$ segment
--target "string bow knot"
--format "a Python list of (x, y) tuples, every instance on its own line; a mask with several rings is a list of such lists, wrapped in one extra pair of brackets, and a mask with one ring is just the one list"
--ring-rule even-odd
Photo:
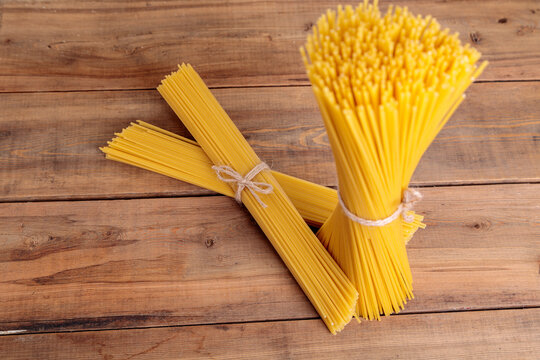
[(267, 164), (263, 162), (261, 162), (252, 169), (244, 176), (239, 173), (229, 166), (224, 165), (216, 166), (212, 166), (212, 168), (216, 173), (219, 180), (228, 183), (236, 183), (237, 189), (236, 187), (235, 200), (240, 204), (242, 204), (241, 194), (244, 189), (248, 189), (263, 208), (268, 206), (262, 201), (257, 193), (264, 194), (269, 194), (273, 192), (273, 186), (270, 184), (262, 182), (255, 182), (251, 180), (260, 172), (269, 168)]

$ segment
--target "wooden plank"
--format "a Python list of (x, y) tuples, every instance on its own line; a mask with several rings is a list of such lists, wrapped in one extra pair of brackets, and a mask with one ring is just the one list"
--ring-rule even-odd
[(76, 360), (101, 358), (106, 359), (142, 359), (171, 358), (194, 359), (376, 359), (490, 359), (518, 360), (535, 358), (540, 351), (540, 309), (528, 309), (397, 316), (393, 316), (380, 322), (368, 322), (350, 325), (341, 333), (334, 337), (328, 334), (322, 323), (316, 320), (221, 325), (90, 332), (41, 334), (0, 337), (0, 348), (9, 359), (63, 359)]
[[(156, 86), (163, 76), (173, 70), (178, 62), (192, 62), (211, 86), (279, 85), (308, 83), (298, 50), (316, 19), (329, 7), (336, 7), (341, 1), (254, 1), (238, 0), (219, 3), (209, 0), (193, 2), (178, 1), (92, 1), (74, 2), (67, 0), (54, 1), (40, 0), (35, 1), (3, 0), (0, 10), (0, 91), (9, 92), (25, 91), (150, 88)], [(475, 45), (491, 63), (482, 80), (540, 79), (540, 68), (537, 61), (540, 54), (540, 40), (538, 29), (540, 6), (536, 0), (506, 1), (491, 0), (474, 2), (417, 0), (396, 2), (408, 6), (416, 13), (433, 14), (443, 25), (461, 33), (462, 41)], [(382, 8), (386, 8), (390, 1), (383, 1)]]
[[(0, 330), (24, 332), (237, 322), (317, 317), (315, 312), (261, 232), (246, 213), (231, 199), (218, 196), (197, 198), (15, 203), (0, 204), (0, 320)], [(427, 229), (418, 233), (408, 247), (415, 283), (415, 299), (407, 305), (406, 312), (422, 312), (540, 306), (540, 293), (538, 269), (540, 226), (539, 218), (540, 186), (527, 184), (429, 188), (424, 190), (425, 198), (417, 210), (426, 214)]]
[[(98, 148), (112, 138), (113, 134), (136, 119), (141, 119), (181, 134), (186, 135), (177, 118), (155, 91), (2, 94), (3, 105), (0, 120), (0, 201), (52, 199), (166, 196), (208, 193), (199, 188), (136, 168), (105, 160)], [(413, 185), (518, 182), (535, 182), (540, 180), (540, 83), (474, 84), (470, 90), (468, 98), (435, 141), (422, 160), (413, 179)], [(275, 169), (328, 186), (336, 186), (335, 168), (322, 121), (310, 88), (304, 87), (278, 88), (220, 89), (213, 91), (260, 156)]]

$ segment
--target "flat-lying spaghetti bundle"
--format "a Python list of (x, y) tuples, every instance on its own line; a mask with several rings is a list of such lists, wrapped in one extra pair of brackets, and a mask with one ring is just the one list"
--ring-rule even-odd
[[(234, 192), (231, 187), (218, 179), (215, 172), (212, 168), (213, 163), (196, 142), (142, 121), (137, 121), (121, 131), (106, 147), (100, 148), (109, 159), (125, 163), (149, 170), (217, 192), (230, 197), (235, 197)], [(316, 227), (320, 227), (331, 214), (338, 202), (337, 192), (333, 189), (316, 184), (275, 171), (271, 172), (305, 221)], [(403, 222), (404, 239), (407, 243), (418, 228), (426, 228), (422, 222), (423, 217), (411, 211), (415, 219), (413, 222)]]
[(215, 165), (214, 169), (223, 181), (230, 182), (235, 191), (237, 200), (241, 201), (254, 217), (329, 329), (334, 334), (339, 331), (349, 322), (353, 315), (358, 293), (337, 264), (318, 240), (296, 210), (276, 180), (261, 161), (212, 94), (203, 81), (191, 66), (182, 64), (178, 71), (166, 77), (158, 88), (159, 92), (179, 117)]
[(325, 123), (337, 169), (341, 202), (319, 231), (318, 236), (360, 292), (356, 312), (366, 319), (378, 319), (381, 315), (399, 311), (412, 296), (412, 277), (402, 236), (402, 222), (396, 219), (414, 202), (416, 193), (408, 189), (411, 177), (422, 155), (463, 99), (463, 92), (485, 67), (486, 63), (477, 68), (475, 64), (481, 55), (477, 51), (460, 43), (457, 34), (451, 35), (430, 17), (413, 16), (406, 8), (391, 8), (381, 17), (376, 1), (370, 5), (367, 0), (355, 9), (349, 6), (328, 12), (319, 19), (302, 52), (308, 75)]

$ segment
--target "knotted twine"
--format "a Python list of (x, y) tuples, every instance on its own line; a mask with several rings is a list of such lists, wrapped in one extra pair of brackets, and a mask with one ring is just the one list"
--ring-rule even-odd
[(391, 223), (401, 215), (406, 222), (410, 223), (414, 221), (414, 216), (408, 213), (416, 203), (422, 199), (422, 194), (417, 190), (409, 188), (404, 191), (403, 196), (403, 200), (395, 212), (386, 218), (378, 220), (372, 220), (361, 218), (351, 212), (345, 205), (341, 197), (339, 189), (337, 193), (340, 206), (347, 217), (353, 221), (366, 226), (381, 227)]
[(244, 189), (248, 189), (263, 208), (268, 207), (260, 198), (257, 193), (265, 194), (269, 194), (273, 192), (273, 186), (270, 184), (262, 182), (255, 182), (251, 180), (260, 172), (270, 168), (265, 162), (261, 162), (248, 172), (244, 177), (232, 168), (232, 167), (224, 165), (218, 166), (212, 166), (212, 168), (216, 173), (219, 180), (228, 183), (236, 183), (237, 189), (236, 187), (235, 200), (240, 204), (242, 204), (241, 194)]

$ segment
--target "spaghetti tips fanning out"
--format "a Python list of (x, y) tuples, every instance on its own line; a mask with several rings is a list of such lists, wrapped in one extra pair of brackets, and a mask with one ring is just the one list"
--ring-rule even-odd
[(463, 99), (465, 90), (484, 68), (487, 63), (475, 66), (481, 54), (468, 46), (462, 46), (456, 34), (451, 34), (430, 17), (413, 16), (406, 8), (390, 7), (384, 16), (380, 12), (375, 1), (372, 5), (366, 1), (355, 9), (349, 6), (328, 12), (319, 19), (302, 52), (307, 72), (327, 130), (338, 172), (340, 203), (318, 232), (318, 236), (360, 292), (356, 310), (358, 315), (367, 319), (377, 319), (382, 315), (400, 311), (408, 299), (412, 298), (412, 277), (403, 240), (403, 221), (397, 219), (415, 200), (405, 199), (412, 193), (408, 188), (411, 177), (422, 155)]

